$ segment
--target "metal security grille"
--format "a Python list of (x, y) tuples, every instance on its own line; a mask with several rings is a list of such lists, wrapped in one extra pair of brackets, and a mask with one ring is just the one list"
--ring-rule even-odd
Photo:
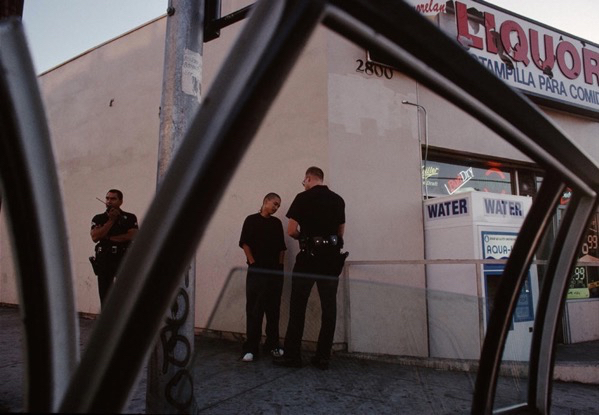
[(238, 43), (232, 49), (222, 71), (216, 78), (173, 161), (153, 204), (145, 219), (162, 226), (142, 228), (120, 272), (128, 278), (118, 279), (115, 291), (128, 294), (115, 297), (99, 319), (88, 348), (79, 364), (70, 266), (56, 168), (50, 145), (48, 130), (20, 22), (10, 20), (0, 23), (0, 126), (0, 173), (3, 203), (11, 226), (19, 273), (23, 313), (26, 317), (27, 371), (27, 411), (120, 412), (178, 286), (178, 281), (165, 280), (162, 275), (182, 275), (209, 221), (213, 211), (269, 107), (315, 27), (321, 24), (380, 56), (438, 94), (479, 119), (539, 165), (547, 174), (516, 242), (498, 290), (483, 347), (471, 413), (492, 413), (499, 367), (509, 325), (527, 269), (566, 185), (573, 191), (550, 256), (539, 301), (532, 345), (527, 402), (497, 412), (547, 413), (550, 401), (555, 339), (559, 315), (586, 226), (597, 205), (599, 167), (533, 105), (497, 78), (402, 0), (261, 0), (255, 4)]

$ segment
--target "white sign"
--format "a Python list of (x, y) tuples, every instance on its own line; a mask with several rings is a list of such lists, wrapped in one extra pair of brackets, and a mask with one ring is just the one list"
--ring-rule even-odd
[(490, 216), (496, 216), (505, 217), (509, 216), (516, 217), (524, 217), (523, 207), (521, 202), (517, 201), (512, 201), (500, 199), (492, 198), (484, 198), (483, 201), (484, 203), (485, 215)]
[(466, 198), (452, 200), (439, 202), (426, 205), (426, 212), (428, 220), (461, 216), (469, 215), (469, 206), (467, 197)]
[(181, 84), (182, 91), (186, 94), (196, 97), (199, 103), (201, 103), (201, 85), (202, 63), (202, 58), (201, 54), (185, 48), (183, 60)]
[(406, 0), (417, 10), (436, 21), (441, 29), (460, 43), (484, 66), (508, 84), (529, 94), (599, 113), (599, 45), (584, 40), (471, 0), (450, 1), (428, 0)]
[(412, 0), (407, 3), (412, 3), (417, 11), (418, 11), (426, 16), (434, 16), (440, 13), (445, 12), (446, 6), (447, 1), (435, 0), (430, 0), (426, 1), (424, 0), (420, 1)]
[(517, 237), (517, 233), (507, 232), (482, 232), (483, 248), (483, 259), (506, 259), (509, 257)]
[(455, 193), (474, 177), (473, 167), (471, 167), (466, 170), (460, 172), (456, 178), (452, 180), (448, 180), (447, 184), (445, 184), (445, 188), (450, 195)]

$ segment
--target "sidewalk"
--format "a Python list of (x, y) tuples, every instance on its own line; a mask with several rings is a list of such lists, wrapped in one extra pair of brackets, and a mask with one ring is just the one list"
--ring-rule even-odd
[[(252, 363), (240, 362), (240, 343), (225, 340), (197, 337), (195, 346), (196, 350), (193, 375), (197, 412), (204, 414), (272, 413), (293, 414), (367, 413), (386, 414), (432, 414), (469, 413), (472, 393), (476, 379), (475, 372), (441, 370), (434, 361), (419, 365), (393, 358), (386, 359), (337, 353), (332, 360), (330, 370), (324, 371), (309, 366), (299, 369), (275, 367), (267, 357)], [(21, 325), (17, 309), (0, 307), (0, 412), (22, 412), (23, 398), (23, 362), (21, 352)], [(564, 381), (555, 381), (553, 387), (552, 414), (599, 414), (599, 388), (597, 384), (579, 383), (582, 379), (564, 377)], [(577, 377), (581, 372), (599, 376), (599, 341), (572, 345), (560, 346), (557, 353), (556, 376), (568, 370)], [(497, 391), (496, 405), (505, 406), (521, 402), (526, 393), (527, 379), (514, 370), (515, 376), (501, 377)], [(125, 413), (144, 413), (146, 378), (144, 370)], [(94, 320), (80, 319), (81, 341), (84, 345), (94, 324)]]

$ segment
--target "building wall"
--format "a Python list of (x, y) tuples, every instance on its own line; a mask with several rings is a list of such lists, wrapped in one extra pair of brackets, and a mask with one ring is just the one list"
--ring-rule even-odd
[(0, 303), (13, 304), (19, 304), (19, 300), (15, 278), (16, 272), (12, 258), (12, 253), (6, 220), (6, 203), (2, 203), (2, 208), (0, 226)]
[(397, 73), (390, 80), (356, 71), (360, 59), (364, 61), (365, 51), (333, 33), (329, 33), (329, 72), (328, 77), (331, 174), (336, 188), (344, 195), (347, 204), (346, 247), (350, 253), (349, 260), (368, 263), (348, 267), (347, 312), (350, 317), (348, 323), (348, 341), (350, 350), (388, 354), (426, 355), (427, 349), (424, 291), (425, 281), (423, 269), (412, 266), (393, 265), (379, 266), (376, 261), (418, 260), (424, 258), (422, 226), (421, 190), (419, 185), (420, 165), (419, 143), (417, 137), (418, 124), (413, 107), (406, 107), (400, 102), (405, 99), (412, 100), (415, 94), (415, 83)]
[[(142, 27), (125, 36), (94, 49), (40, 76), (39, 81), (58, 167), (72, 257), (74, 289), (78, 311), (94, 313), (99, 311), (97, 283), (88, 260), (94, 245), (89, 235), (91, 217), (104, 209), (96, 197), (103, 199), (107, 190), (114, 187), (122, 190), (125, 196), (123, 208), (136, 213), (142, 219), (153, 195), (155, 184), (157, 147), (165, 22), (164, 19)], [(18, 303), (17, 298), (14, 271), (3, 213), (3, 223), (0, 232), (0, 268), (1, 272), (0, 301), (7, 303)]]
[(103, 200), (107, 190), (114, 187), (124, 192), (123, 209), (137, 214), (141, 222), (155, 191), (156, 179), (159, 115), (164, 47), (165, 19), (161, 19), (142, 27), (127, 35), (95, 49), (41, 76), (40, 83), (59, 171), (60, 184), (62, 189), (74, 270), (73, 277), (78, 310), (90, 313), (99, 312), (97, 281), (87, 258), (93, 254), (94, 245), (89, 234), (92, 215), (103, 212), (104, 207), (96, 198)]
[(567, 335), (570, 343), (574, 343), (590, 341), (599, 339), (599, 322), (596, 316), (599, 315), (599, 301), (595, 300), (578, 300), (566, 302), (565, 313), (570, 323), (568, 327)]
[[(276, 215), (281, 219), (286, 231), (287, 223), (285, 215), (295, 195), (304, 189), (301, 185), (306, 168), (312, 165), (320, 166), (325, 172), (325, 180), (333, 190), (338, 190), (330, 175), (327, 115), (326, 50), (326, 32), (319, 30), (315, 34), (271, 108), (243, 159), (239, 165), (230, 184), (217, 208), (197, 251), (197, 275), (196, 326), (219, 330), (245, 332), (245, 257), (238, 245), (242, 223), (246, 216), (257, 212), (265, 195), (270, 192), (277, 192), (282, 197), (282, 205)], [(205, 45), (203, 77), (208, 90), (223, 56), (222, 51), (236, 36), (241, 25), (236, 25), (221, 32), (221, 38)], [(298, 251), (297, 242), (287, 237), (286, 272), (290, 271)], [(289, 276), (287, 276), (282, 310), (281, 327), (284, 334), (288, 309)], [(310, 337), (317, 333), (308, 326), (307, 331)], [(313, 322), (316, 317), (309, 316), (308, 320)], [(221, 290), (223, 298), (217, 303)]]

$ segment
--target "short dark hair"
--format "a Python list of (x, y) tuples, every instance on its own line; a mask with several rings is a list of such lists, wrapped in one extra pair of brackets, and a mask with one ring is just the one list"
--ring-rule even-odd
[(106, 193), (113, 193), (117, 194), (117, 196), (122, 202), (123, 198), (123, 194), (120, 190), (116, 189), (111, 189)]
[(309, 167), (306, 172), (306, 175), (310, 175), (316, 177), (322, 181), (324, 180), (324, 174), (323, 170), (317, 167), (313, 166), (311, 167)]
[(280, 200), (281, 200), (281, 197), (277, 194), (273, 192), (269, 192), (265, 197), (264, 196), (263, 203), (269, 200), (271, 200), (277, 198)]

